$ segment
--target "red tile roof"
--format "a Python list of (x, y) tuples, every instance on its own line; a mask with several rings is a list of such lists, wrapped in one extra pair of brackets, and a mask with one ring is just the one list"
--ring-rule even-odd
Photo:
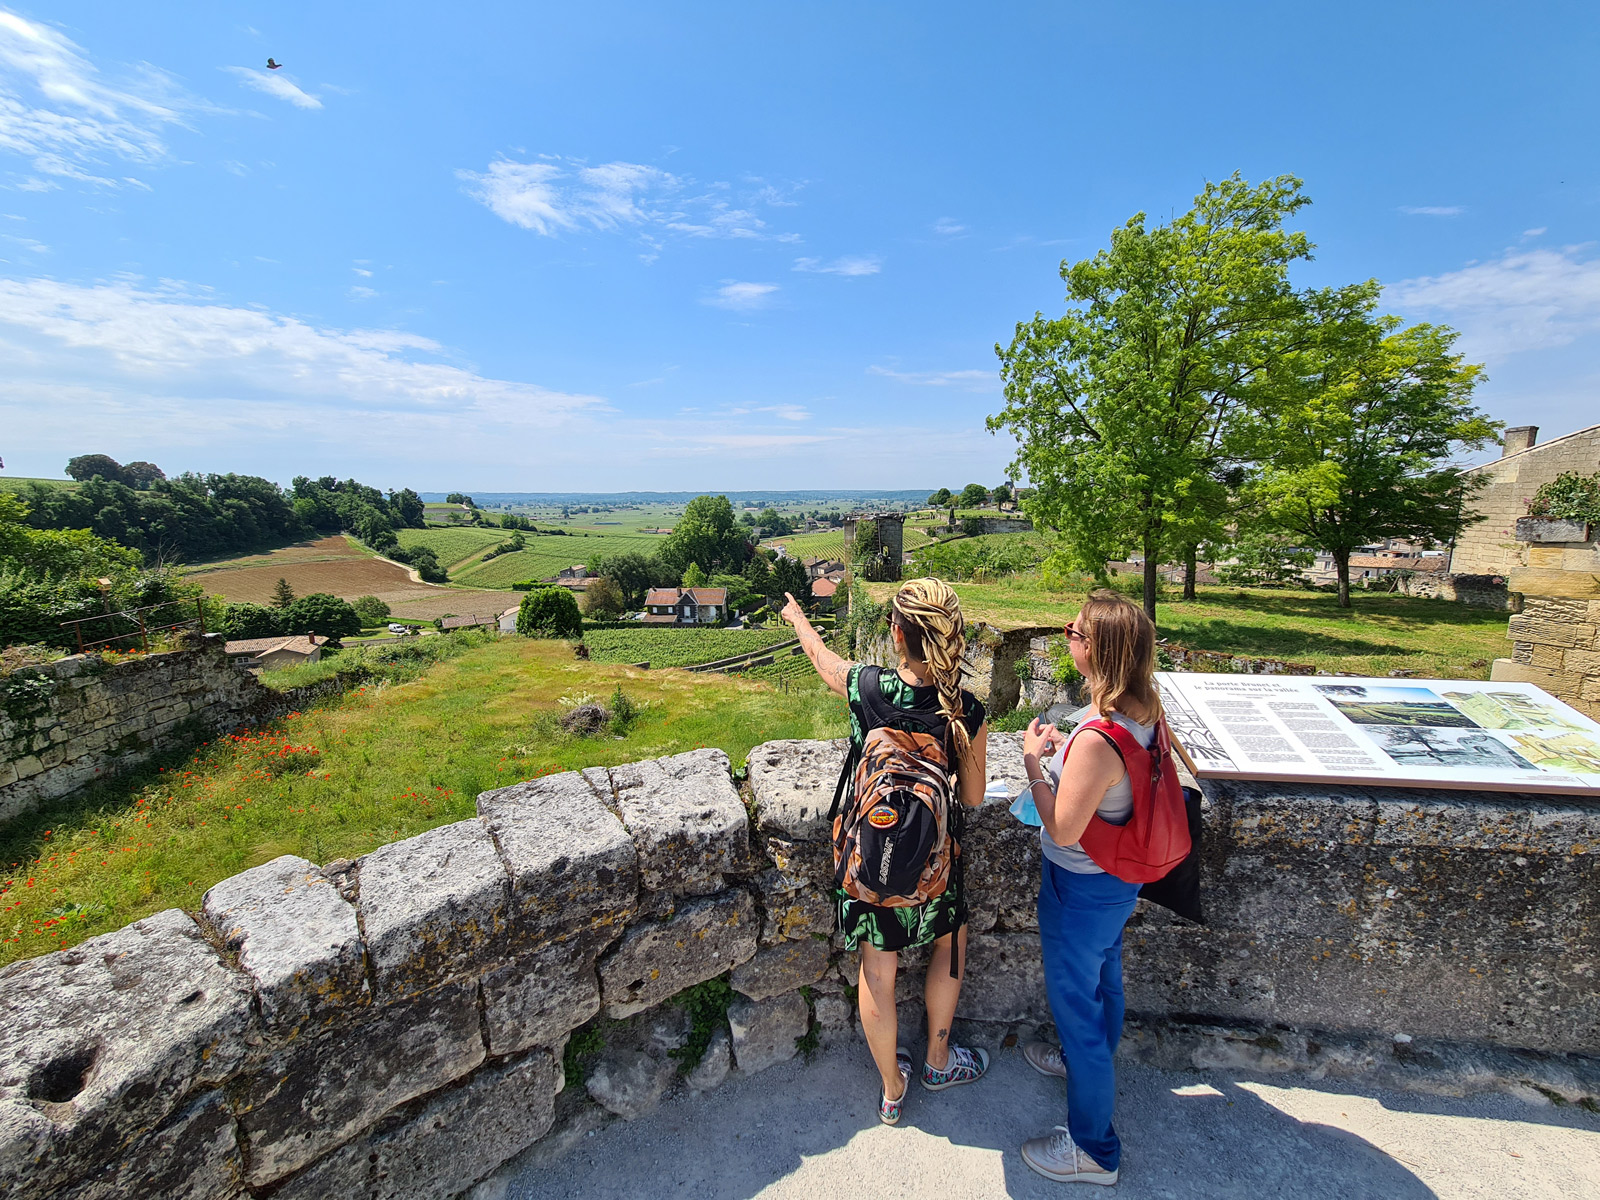
[(653, 588), (648, 591), (645, 602), (647, 606), (654, 605), (674, 605), (678, 602), (679, 588)]
[(326, 638), (320, 640), (314, 635), (301, 635), (289, 636), (279, 635), (270, 637), (227, 641), (225, 648), (226, 653), (231, 655), (246, 654), (257, 656), (274, 650), (287, 649), (295, 653), (308, 654), (327, 642)]
[(838, 585), (835, 581), (824, 578), (820, 578), (812, 582), (811, 591), (813, 598), (824, 599), (832, 597), (836, 592)]

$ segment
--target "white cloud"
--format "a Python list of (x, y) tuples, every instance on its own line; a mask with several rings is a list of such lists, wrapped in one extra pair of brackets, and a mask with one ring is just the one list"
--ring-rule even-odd
[(353, 285), (347, 289), (349, 297), (354, 300), (363, 300), (371, 298), (377, 294), (373, 288), (359, 285)]
[(1547, 232), (1547, 227), (1536, 227), (1524, 231), (1523, 237), (1537, 237), (1542, 235)]
[(877, 274), (881, 269), (881, 259), (877, 256), (848, 256), (838, 258), (829, 263), (825, 263), (815, 258), (797, 258), (793, 270), (803, 272), (832, 274), (849, 277), (856, 277)]
[(350, 269), (359, 276), (366, 278), (372, 277), (373, 272), (369, 269), (358, 266), (354, 266)]
[(867, 373), (893, 379), (899, 382), (918, 386), (959, 387), (977, 391), (991, 390), (998, 382), (997, 372), (973, 369), (935, 372), (905, 372), (877, 365), (867, 367)]
[(737, 311), (749, 311), (765, 307), (779, 289), (778, 285), (766, 283), (727, 281), (714, 294), (702, 301), (709, 305)]
[(1465, 212), (1465, 208), (1460, 206), (1399, 206), (1398, 211), (1410, 215), (1439, 216), (1444, 217), (1460, 215)]
[(1523, 351), (1564, 346), (1580, 337), (1600, 331), (1600, 263), (1591, 246), (1570, 246), (1559, 250), (1539, 248), (1506, 252), (1499, 258), (1440, 275), (1401, 281), (1386, 288), (1386, 299), (1401, 308), (1446, 321), (1463, 332), (1463, 350), (1473, 356), (1495, 357)]
[(932, 228), (935, 233), (945, 236), (953, 236), (965, 232), (967, 228), (952, 218), (942, 217), (933, 224)]
[(485, 172), (457, 171), (467, 193), (505, 221), (547, 237), (587, 230), (607, 232), (635, 231), (651, 250), (645, 261), (652, 261), (666, 235), (691, 238), (791, 240), (792, 235), (773, 235), (755, 208), (759, 205), (789, 205), (768, 185), (740, 198), (725, 183), (698, 190), (693, 180), (649, 165), (619, 161), (593, 166), (574, 159), (540, 155), (537, 161), (523, 162), (502, 158), (492, 161)]
[(0, 151), (26, 158), (37, 174), (18, 183), (22, 190), (43, 191), (58, 186), (57, 180), (69, 179), (109, 188), (136, 181), (99, 173), (112, 160), (141, 165), (153, 165), (168, 157), (162, 127), (182, 123), (181, 109), (191, 106), (165, 74), (145, 65), (121, 88), (104, 83), (79, 46), (54, 28), (0, 9)]
[(319, 98), (306, 92), (279, 71), (274, 71), (236, 66), (222, 68), (237, 77), (245, 86), (303, 109), (320, 109), (324, 106)]
[(490, 378), (443, 360), (443, 348), (427, 338), (396, 331), (336, 329), (256, 309), (194, 300), (195, 290), (175, 281), (152, 287), (120, 282), (85, 287), (38, 278), (30, 281), (0, 280), (0, 338), (17, 381), (60, 382), (97, 389), (112, 397), (159, 397), (161, 407), (206, 425), (236, 429), (291, 420), (330, 437), (344, 412), (383, 417), (455, 419), (536, 429), (559, 425), (576, 414), (605, 406), (598, 397), (560, 393), (530, 384)]

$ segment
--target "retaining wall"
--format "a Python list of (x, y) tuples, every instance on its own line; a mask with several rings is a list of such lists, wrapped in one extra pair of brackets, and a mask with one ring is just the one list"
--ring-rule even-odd
[(1466, 574), (1452, 574), (1436, 572), (1414, 572), (1398, 576), (1397, 589), (1401, 594), (1419, 598), (1451, 600), (1470, 606), (1502, 611), (1520, 612), (1520, 596), (1509, 591), (1504, 575)]
[[(629, 1119), (649, 1110), (680, 1075), (671, 1053), (689, 1038), (688, 1015), (671, 1001), (682, 990), (727, 972), (737, 998), (684, 1085), (702, 1089), (793, 1056), (798, 1039), (852, 1037), (853, 960), (833, 932), (826, 816), (843, 744), (785, 740), (754, 749), (743, 797), (720, 750), (543, 778), (480, 795), (477, 816), (327, 867), (285, 856), (212, 886), (196, 914), (172, 909), (67, 950), (0, 969), (0, 1196), (37, 1198), (442, 1197), (458, 1194), (536, 1142), (559, 1147), (606, 1113)], [(1381, 1065), (1422, 1046), (1510, 1048), (1511, 1069), (1574, 1101), (1589, 1095), (1599, 1035), (1600, 808), (1553, 798), (1234, 783), (1210, 788), (1204, 856), (1209, 927), (1196, 927), (1141, 904), (1125, 937), (1132, 1051), (1172, 1058), (1176, 1029), (1200, 1022), (1230, 1029), (1225, 1043), (1320, 1073)], [(973, 924), (961, 1018), (1027, 1024), (1048, 1020), (1035, 935), (1038, 838), (994, 803), (975, 812), (964, 850)], [(1017, 789), (1023, 779), (1018, 736), (992, 736), (989, 776)], [(583, 1025), (588, 1048), (604, 1039), (581, 1087), (564, 1088), (563, 1047)], [(916, 1019), (921, 974), (907, 954), (903, 1020)]]
[(228, 660), (222, 635), (208, 635), (197, 648), (142, 656), (111, 664), (97, 654), (75, 655), (44, 665), (19, 669), (0, 678), (0, 823), (104, 777), (140, 765), (155, 755), (237, 722), (243, 713), (258, 711), (278, 696)]

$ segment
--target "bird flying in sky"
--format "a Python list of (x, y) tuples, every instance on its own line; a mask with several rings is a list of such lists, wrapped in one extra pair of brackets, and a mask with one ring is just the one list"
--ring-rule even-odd
[(279, 69), (282, 65), (276, 62), (274, 58), (269, 57), (266, 64), (268, 69), (275, 70)]

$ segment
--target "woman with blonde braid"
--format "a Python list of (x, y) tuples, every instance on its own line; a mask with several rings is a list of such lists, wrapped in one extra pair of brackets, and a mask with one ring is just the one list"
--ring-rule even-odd
[[(891, 636), (900, 663), (896, 671), (848, 661), (827, 648), (791, 595), (781, 616), (794, 626), (804, 652), (832, 691), (849, 700), (852, 750), (857, 754), (874, 728), (927, 730), (931, 724), (948, 733), (947, 750), (955, 775), (951, 796), (969, 809), (982, 803), (985, 784), (987, 726), (984, 707), (962, 684), (965, 624), (955, 592), (938, 579), (916, 579), (903, 585), (893, 600), (890, 613)], [(892, 907), (864, 902), (842, 887), (835, 889), (838, 923), (848, 949), (860, 950), (859, 1007), (863, 1031), (882, 1079), (878, 1117), (886, 1124), (898, 1123), (913, 1065), (908, 1050), (897, 1047), (895, 984), (899, 950), (932, 946), (925, 983), (928, 1041), (921, 1077), (923, 1088), (935, 1091), (980, 1079), (989, 1065), (987, 1052), (955, 1045), (948, 1039), (964, 973), (968, 915), (957, 842), (945, 891), (918, 905)], [(846, 809), (853, 797), (854, 777), (847, 775)]]

